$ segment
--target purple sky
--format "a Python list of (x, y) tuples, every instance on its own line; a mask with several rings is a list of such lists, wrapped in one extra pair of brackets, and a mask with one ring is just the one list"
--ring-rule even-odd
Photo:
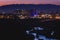
[(2, 5), (13, 4), (55, 4), (60, 5), (60, 0), (0, 0), (0, 7)]

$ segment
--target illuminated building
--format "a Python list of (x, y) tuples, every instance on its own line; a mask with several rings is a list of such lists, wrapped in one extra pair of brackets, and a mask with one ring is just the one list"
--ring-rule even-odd
[(56, 14), (55, 19), (60, 19), (60, 15), (58, 14)]
[(2, 15), (0, 15), (1, 20), (3, 18), (5, 17)]
[(42, 14), (41, 17), (44, 18), (52, 18), (52, 15), (50, 14)]

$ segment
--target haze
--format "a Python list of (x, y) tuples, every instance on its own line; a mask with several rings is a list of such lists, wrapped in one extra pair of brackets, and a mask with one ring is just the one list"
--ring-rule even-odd
[(0, 0), (0, 6), (4, 5), (15, 4), (53, 4), (60, 5), (60, 0)]

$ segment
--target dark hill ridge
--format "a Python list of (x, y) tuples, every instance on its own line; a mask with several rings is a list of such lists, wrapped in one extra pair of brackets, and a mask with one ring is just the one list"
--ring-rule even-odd
[(56, 11), (60, 12), (60, 5), (56, 5), (48, 4), (41, 4), (37, 5), (31, 4), (12, 4), (12, 5), (0, 6), (0, 12), (4, 12), (2, 11), (7, 12), (11, 12), (16, 10), (17, 9), (21, 10), (22, 9), (35, 9), (33, 8), (40, 10), (41, 11), (45, 10), (46, 11)]

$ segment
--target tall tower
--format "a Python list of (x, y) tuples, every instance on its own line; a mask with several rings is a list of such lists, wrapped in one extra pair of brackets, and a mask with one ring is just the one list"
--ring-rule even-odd
[(38, 14), (38, 10), (34, 8), (34, 11), (33, 12), (36, 17)]
[(36, 9), (34, 7), (33, 11), (32, 16), (36, 15)]

